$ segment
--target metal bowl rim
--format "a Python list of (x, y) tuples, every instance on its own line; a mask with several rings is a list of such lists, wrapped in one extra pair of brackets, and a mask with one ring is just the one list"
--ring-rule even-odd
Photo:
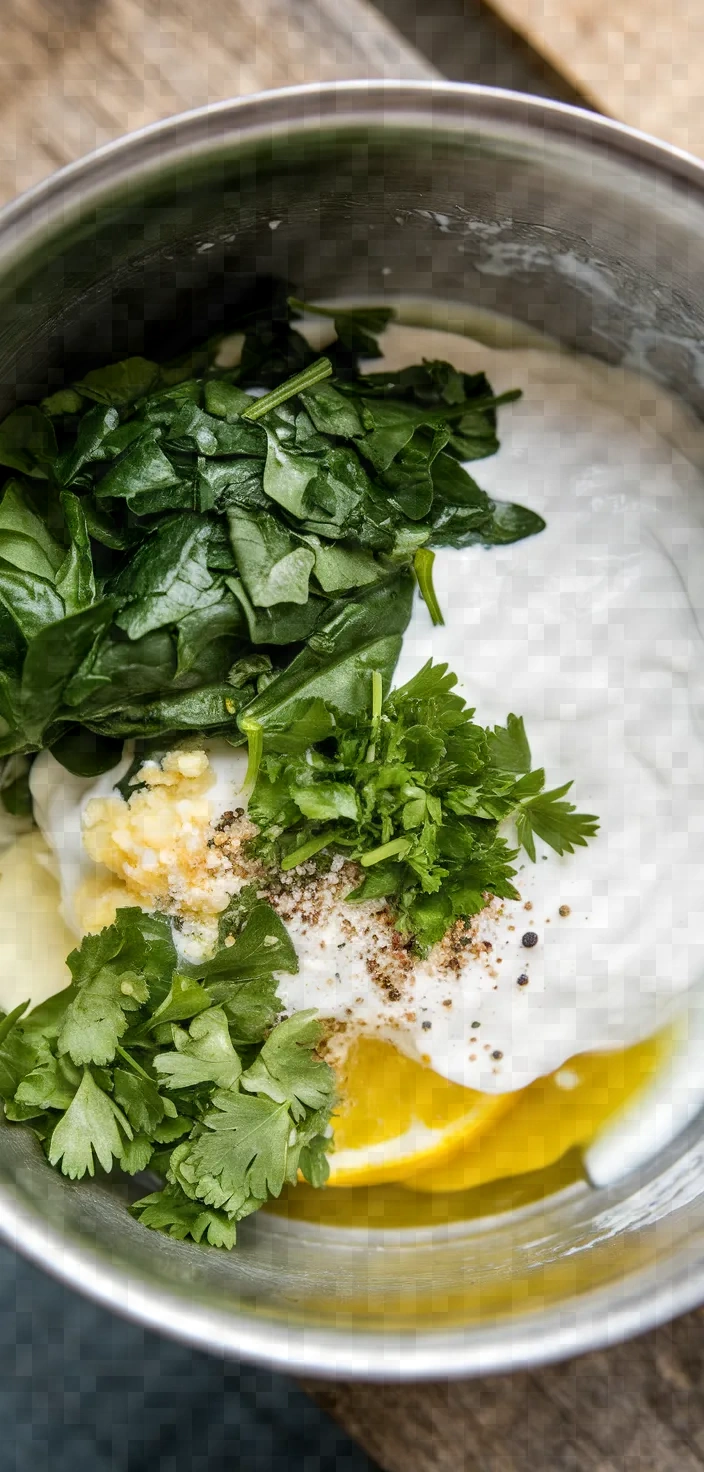
[(475, 84), (435, 81), (358, 80), (293, 86), (230, 99), (179, 113), (114, 139), (47, 176), (0, 209), (0, 267), (39, 225), (45, 228), (73, 206), (96, 202), (102, 190), (161, 169), (219, 147), (224, 150), (234, 142), (250, 144), (293, 133), (294, 129), (310, 133), (332, 125), (339, 129), (365, 126), (382, 128), (393, 122), (396, 127), (455, 127), (458, 132), (473, 126), (524, 128), (548, 142), (589, 145), (616, 160), (646, 164), (666, 182), (704, 191), (704, 163), (696, 156), (634, 128), (583, 108), (527, 94)]

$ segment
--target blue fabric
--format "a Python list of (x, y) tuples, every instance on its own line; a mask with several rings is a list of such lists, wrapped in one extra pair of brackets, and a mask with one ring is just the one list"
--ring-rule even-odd
[(4, 1247), (0, 1247), (0, 1466), (3, 1472), (285, 1472), (375, 1472), (366, 1455), (286, 1377), (192, 1351), (115, 1317), (42, 1274)]

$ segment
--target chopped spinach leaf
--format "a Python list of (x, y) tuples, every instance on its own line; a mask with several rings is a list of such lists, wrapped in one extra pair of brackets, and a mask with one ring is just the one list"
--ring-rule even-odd
[[(390, 672), (410, 606), (405, 583), (385, 647), (379, 626), (367, 647), (360, 626), (373, 618), (368, 594), (414, 562), (432, 616), (439, 614), (429, 589), (430, 548), (501, 543), (536, 534), (544, 524), (532, 511), (488, 498), (459, 463), (495, 451), (498, 400), (483, 374), (463, 374), (446, 362), (426, 362), (396, 373), (361, 374), (361, 363), (379, 356), (378, 338), (392, 316), (388, 307), (321, 307), (302, 303), (282, 281), (262, 281), (227, 324), (243, 345), (238, 363), (220, 367), (221, 335), (177, 361), (161, 364), (138, 356), (99, 367), (50, 395), (41, 406), (21, 406), (0, 423), (0, 461), (11, 473), (0, 498), (0, 756), (33, 752), (48, 744), (76, 771), (97, 771), (126, 737), (228, 729), (246, 700), (263, 698), (259, 682), (241, 686), (237, 700), (224, 688), (230, 670), (251, 651), (274, 654), (280, 691), (284, 650), (302, 700), (319, 691), (300, 678), (334, 632), (340, 598), (360, 649), (344, 665), (328, 662), (336, 684), (329, 698), (357, 707), (372, 662)], [(329, 319), (331, 340), (324, 357), (317, 357), (295, 325), (303, 314)]]

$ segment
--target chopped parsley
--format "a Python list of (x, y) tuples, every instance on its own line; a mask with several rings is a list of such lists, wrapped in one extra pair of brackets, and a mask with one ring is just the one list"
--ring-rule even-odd
[(365, 712), (353, 715), (320, 698), (302, 705), (278, 722), (273, 683), (262, 698), (269, 703), (265, 725), (255, 723), (253, 713), (243, 721), (258, 767), (248, 813), (261, 830), (249, 847), (273, 869), (291, 869), (318, 855), (323, 863), (339, 853), (359, 864), (362, 878), (347, 898), (352, 902), (383, 898), (391, 908), (400, 931), (411, 936), (421, 954), (443, 937), (456, 920), (477, 914), (491, 897), (520, 898), (513, 884), (518, 845), (535, 861), (537, 837), (562, 855), (586, 844), (599, 828), (596, 816), (579, 812), (565, 797), (572, 784), (545, 791), (545, 771), (531, 768), (531, 754), (522, 719), (510, 714), (504, 727), (482, 728), (455, 688), (458, 679), (442, 664), (427, 663), (408, 683), (383, 699), (381, 675), (372, 675), (372, 699)]

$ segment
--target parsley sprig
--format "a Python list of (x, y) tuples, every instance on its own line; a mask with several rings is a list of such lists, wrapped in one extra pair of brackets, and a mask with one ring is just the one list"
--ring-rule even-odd
[(337, 853), (359, 863), (363, 876), (348, 900), (386, 899), (402, 932), (412, 935), (421, 954), (443, 937), (455, 920), (479, 913), (491, 895), (517, 899), (513, 862), (518, 854), (501, 825), (512, 818), (518, 843), (535, 861), (537, 837), (562, 855), (584, 845), (598, 830), (598, 818), (578, 811), (565, 797), (572, 783), (546, 791), (544, 769), (531, 770), (531, 754), (522, 719), (510, 714), (504, 727), (482, 728), (455, 688), (458, 679), (442, 664), (427, 663), (408, 683), (381, 701), (381, 679), (372, 679), (372, 704), (363, 716), (351, 716), (320, 699), (300, 705), (289, 722), (248, 733), (257, 753), (258, 773), (248, 811), (261, 830), (251, 847), (271, 868), (289, 870), (318, 855), (330, 859)]
[(312, 1012), (298, 1012), (283, 1021), (274, 972), (298, 970), (295, 952), (279, 916), (250, 889), (235, 896), (220, 922), (220, 944), (213, 958), (197, 966), (179, 970), (169, 920), (134, 909), (119, 910), (114, 925), (86, 938), (67, 960), (74, 980), (68, 988), (27, 1014), (26, 1003), (0, 1022), (0, 1092), (9, 1121), (28, 1122), (43, 1143), (50, 1162), (73, 1180), (116, 1166), (131, 1176), (148, 1168), (165, 1183), (131, 1208), (145, 1225), (224, 1248), (235, 1245), (236, 1223), (297, 1179), (299, 1169), (311, 1184), (322, 1185), (327, 1177), (328, 1125), (334, 1097), (334, 1074), (315, 1052), (322, 1031)]

